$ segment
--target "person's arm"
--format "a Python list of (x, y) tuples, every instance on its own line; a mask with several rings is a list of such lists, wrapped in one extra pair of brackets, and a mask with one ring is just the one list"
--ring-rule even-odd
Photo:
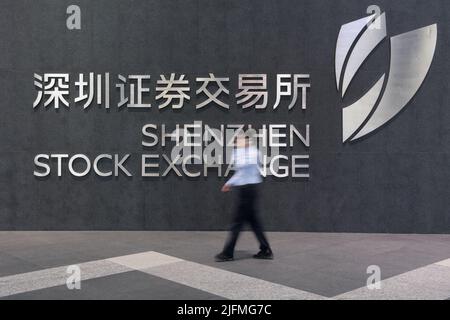
[(262, 153), (259, 149), (255, 150), (257, 151), (257, 163), (259, 170), (264, 169), (265, 165), (264, 158)]
[(237, 169), (236, 162), (236, 154), (234, 150), (231, 157), (231, 163), (234, 165), (235, 171), (231, 178), (224, 184), (222, 188), (222, 192), (227, 192), (231, 190), (231, 186), (232, 188), (236, 183), (238, 179), (239, 175), (239, 169)]
[(239, 177), (239, 171), (236, 171), (233, 175), (225, 184), (226, 185), (229, 187), (235, 186), (237, 181), (238, 181)]

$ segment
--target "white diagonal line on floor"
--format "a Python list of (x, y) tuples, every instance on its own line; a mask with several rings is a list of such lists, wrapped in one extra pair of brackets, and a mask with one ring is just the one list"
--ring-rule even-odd
[(366, 286), (334, 297), (334, 299), (379, 300), (444, 300), (450, 298), (450, 259), (442, 261), (395, 276), (381, 281), (381, 288), (369, 290)]
[(248, 276), (188, 261), (180, 261), (169, 265), (153, 267), (140, 270), (146, 273), (210, 293), (219, 296), (229, 299), (254, 300), (269, 300), (273, 299), (280, 300), (309, 300), (328, 299), (322, 296), (301, 290)]
[[(0, 297), (12, 295), (56, 286), (65, 285), (67, 278), (71, 275), (67, 273), (67, 266), (62, 266), (25, 273), (2, 277), (0, 279)], [(85, 280), (97, 278), (119, 273), (130, 271), (131, 269), (115, 263), (104, 260), (99, 260), (78, 264), (81, 270), (81, 279)]]
[(107, 259), (108, 261), (116, 263), (127, 267), (136, 270), (140, 270), (148, 268), (157, 266), (164, 265), (176, 262), (183, 261), (183, 260), (175, 257), (163, 254), (153, 251), (146, 252), (116, 257)]

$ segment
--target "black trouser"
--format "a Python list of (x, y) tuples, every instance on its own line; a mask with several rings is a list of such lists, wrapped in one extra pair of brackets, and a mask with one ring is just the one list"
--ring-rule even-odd
[(249, 223), (259, 242), (261, 251), (270, 250), (270, 246), (264, 234), (257, 212), (256, 205), (258, 192), (256, 184), (250, 184), (248, 185), (240, 186), (236, 188), (237, 190), (239, 199), (237, 208), (231, 227), (229, 238), (224, 248), (223, 253), (229, 256), (233, 256), (235, 246), (240, 232), (244, 226), (245, 222)]

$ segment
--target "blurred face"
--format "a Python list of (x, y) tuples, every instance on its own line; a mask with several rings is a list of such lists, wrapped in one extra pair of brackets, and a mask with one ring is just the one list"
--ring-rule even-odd
[(247, 140), (244, 135), (239, 135), (236, 139), (236, 146), (239, 148), (246, 147), (248, 145)]

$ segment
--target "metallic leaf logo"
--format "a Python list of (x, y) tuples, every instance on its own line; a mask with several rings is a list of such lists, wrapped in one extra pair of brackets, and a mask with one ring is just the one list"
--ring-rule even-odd
[[(395, 36), (390, 38), (390, 65), (388, 75), (384, 74), (378, 80), (359, 100), (350, 105), (344, 107), (342, 117), (343, 127), (342, 136), (343, 142), (357, 140), (378, 129), (395, 117), (408, 103), (418, 91), (426, 76), (431, 65), (436, 47), (437, 35), (437, 25), (435, 24)], [(379, 15), (372, 15), (343, 25), (340, 30), (336, 44), (335, 67), (337, 89), (343, 99), (352, 80), (366, 59), (383, 40), (387, 37), (385, 12)]]

